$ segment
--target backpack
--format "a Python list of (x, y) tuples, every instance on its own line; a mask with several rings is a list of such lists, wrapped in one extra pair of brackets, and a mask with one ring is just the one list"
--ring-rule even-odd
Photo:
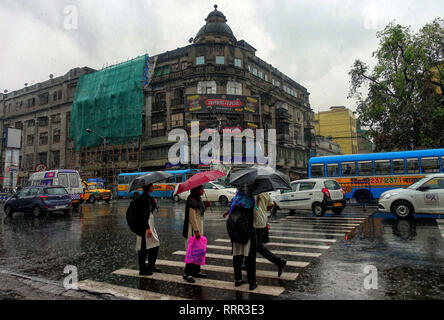
[(129, 227), (132, 232), (139, 236), (144, 236), (145, 233), (147, 229), (147, 221), (145, 221), (144, 216), (144, 215), (139, 212), (138, 213), (138, 209), (134, 200), (132, 200), (126, 212), (126, 216), (127, 222)]
[(228, 234), (232, 242), (236, 242), (242, 244), (247, 244), (250, 238), (250, 231), (248, 218), (247, 214), (243, 210), (243, 209), (239, 207), (235, 207), (232, 211), (227, 220), (227, 228)]

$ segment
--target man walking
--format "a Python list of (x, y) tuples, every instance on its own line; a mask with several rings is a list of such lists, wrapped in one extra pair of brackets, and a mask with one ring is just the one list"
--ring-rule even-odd
[(269, 249), (265, 247), (264, 242), (264, 238), (267, 234), (268, 230), (267, 221), (267, 212), (273, 208), (274, 203), (268, 193), (262, 193), (257, 196), (256, 199), (257, 208), (255, 209), (254, 222), (254, 227), (256, 228), (257, 242), (257, 252), (274, 264), (278, 267), (278, 276), (280, 277), (287, 262), (286, 260), (276, 256)]

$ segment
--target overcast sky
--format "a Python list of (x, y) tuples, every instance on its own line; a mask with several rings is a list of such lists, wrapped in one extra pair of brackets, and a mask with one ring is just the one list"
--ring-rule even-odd
[[(0, 0), (0, 28), (2, 41), (0, 47), (0, 92), (20, 89), (27, 83), (31, 84), (47, 80), (50, 73), (56, 76), (64, 75), (70, 68), (86, 66), (98, 69), (144, 54), (155, 55), (188, 45), (188, 39), (195, 36), (198, 30), (205, 24), (204, 20), (217, 2), (218, 9), (224, 13), (237, 39), (246, 41), (257, 49), (257, 56), (271, 64), (303, 86), (310, 92), (310, 102), (314, 112), (326, 110), (331, 106), (343, 105), (355, 111), (355, 102), (347, 98), (350, 82), (348, 73), (355, 59), (360, 59), (370, 64), (374, 63), (371, 56), (379, 44), (375, 34), (393, 20), (416, 31), (435, 18), (444, 16), (443, 0), (325, 0), (321, 1), (301, 0), (135, 0)], [(78, 13), (78, 29), (70, 29), (72, 8), (72, 4)]]

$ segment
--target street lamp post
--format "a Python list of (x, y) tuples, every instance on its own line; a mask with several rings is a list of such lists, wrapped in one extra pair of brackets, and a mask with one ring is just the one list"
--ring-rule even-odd
[(91, 129), (90, 130), (89, 128), (85, 130), (89, 133), (92, 133), (98, 136), (102, 139), (103, 145), (103, 164), (104, 162), (103, 171), (103, 177), (105, 180), (105, 184), (107, 179), (106, 175), (107, 163), (106, 148), (106, 144), (107, 142), (106, 137), (100, 135)]

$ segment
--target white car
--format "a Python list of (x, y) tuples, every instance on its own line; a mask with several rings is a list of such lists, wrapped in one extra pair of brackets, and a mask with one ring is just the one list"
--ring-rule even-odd
[[(204, 193), (202, 196), (202, 201), (219, 202), (221, 205), (226, 206), (233, 199), (236, 194), (236, 188), (228, 188), (220, 183), (214, 182), (211, 182), (204, 184)], [(174, 196), (174, 199), (177, 203), (181, 200), (186, 200), (190, 194), (190, 190)]]
[(399, 218), (407, 218), (415, 213), (444, 214), (444, 174), (430, 174), (404, 189), (395, 189), (384, 192), (381, 196), (378, 203), (378, 208), (380, 212), (390, 212), (394, 214)]
[(299, 210), (312, 210), (315, 215), (319, 217), (323, 216), (327, 210), (332, 210), (334, 213), (339, 214), (343, 211), (346, 205), (345, 192), (336, 180), (330, 179), (305, 179), (291, 182), (292, 190), (285, 190), (270, 192), (270, 196), (277, 206), (277, 209), (294, 211)]

